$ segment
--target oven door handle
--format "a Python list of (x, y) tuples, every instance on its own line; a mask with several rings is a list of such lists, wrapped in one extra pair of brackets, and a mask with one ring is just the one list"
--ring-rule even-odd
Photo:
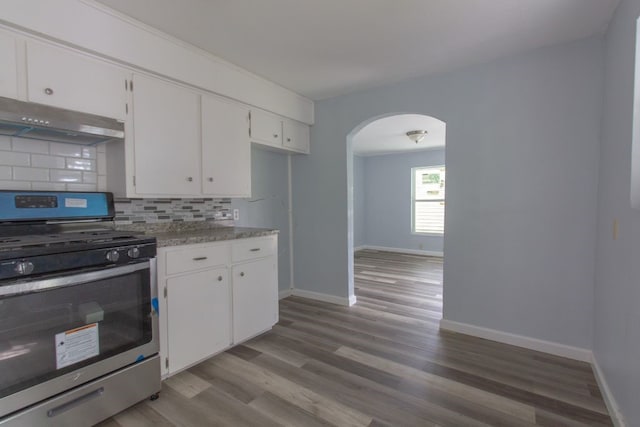
[(5, 297), (19, 294), (23, 294), (86, 283), (90, 282), (132, 273), (150, 268), (150, 261), (143, 262), (117, 267), (111, 267), (95, 271), (30, 281), (14, 283), (0, 286), (0, 297)]

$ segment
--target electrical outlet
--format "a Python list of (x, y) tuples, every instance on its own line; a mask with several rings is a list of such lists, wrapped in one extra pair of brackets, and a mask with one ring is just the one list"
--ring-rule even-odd
[(235, 220), (235, 221), (239, 220), (239, 209), (233, 209), (233, 220)]

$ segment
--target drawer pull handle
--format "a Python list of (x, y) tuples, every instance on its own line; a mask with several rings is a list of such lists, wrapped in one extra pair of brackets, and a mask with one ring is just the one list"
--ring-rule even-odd
[(240, 275), (242, 277), (244, 277), (245, 273), (243, 272), (241, 272)]
[(222, 276), (218, 276), (217, 280), (220, 281), (222, 281), (223, 277), (222, 279)]
[(205, 256), (200, 256), (202, 257), (197, 257), (193, 258), (193, 261), (200, 261), (205, 260), (208, 258)]
[(260, 251), (260, 248), (254, 248), (250, 249), (251, 252), (255, 252)]
[(100, 387), (100, 388), (54, 408), (47, 411), (47, 417), (51, 418), (68, 411), (88, 401), (101, 397), (104, 393), (104, 387)]

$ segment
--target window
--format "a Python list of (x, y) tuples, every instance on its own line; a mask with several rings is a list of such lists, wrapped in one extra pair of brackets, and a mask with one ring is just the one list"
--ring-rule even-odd
[(445, 190), (445, 166), (436, 166), (434, 167), (424, 167), (412, 168), (412, 232), (417, 233), (444, 234)]

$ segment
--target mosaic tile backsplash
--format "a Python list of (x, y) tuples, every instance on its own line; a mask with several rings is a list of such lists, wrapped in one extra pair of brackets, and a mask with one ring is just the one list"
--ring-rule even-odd
[(218, 199), (207, 198), (203, 199), (115, 199), (116, 218), (115, 223), (119, 225), (143, 223), (157, 223), (203, 221), (215, 221), (221, 225), (233, 225), (231, 206), (231, 199), (227, 198)]

